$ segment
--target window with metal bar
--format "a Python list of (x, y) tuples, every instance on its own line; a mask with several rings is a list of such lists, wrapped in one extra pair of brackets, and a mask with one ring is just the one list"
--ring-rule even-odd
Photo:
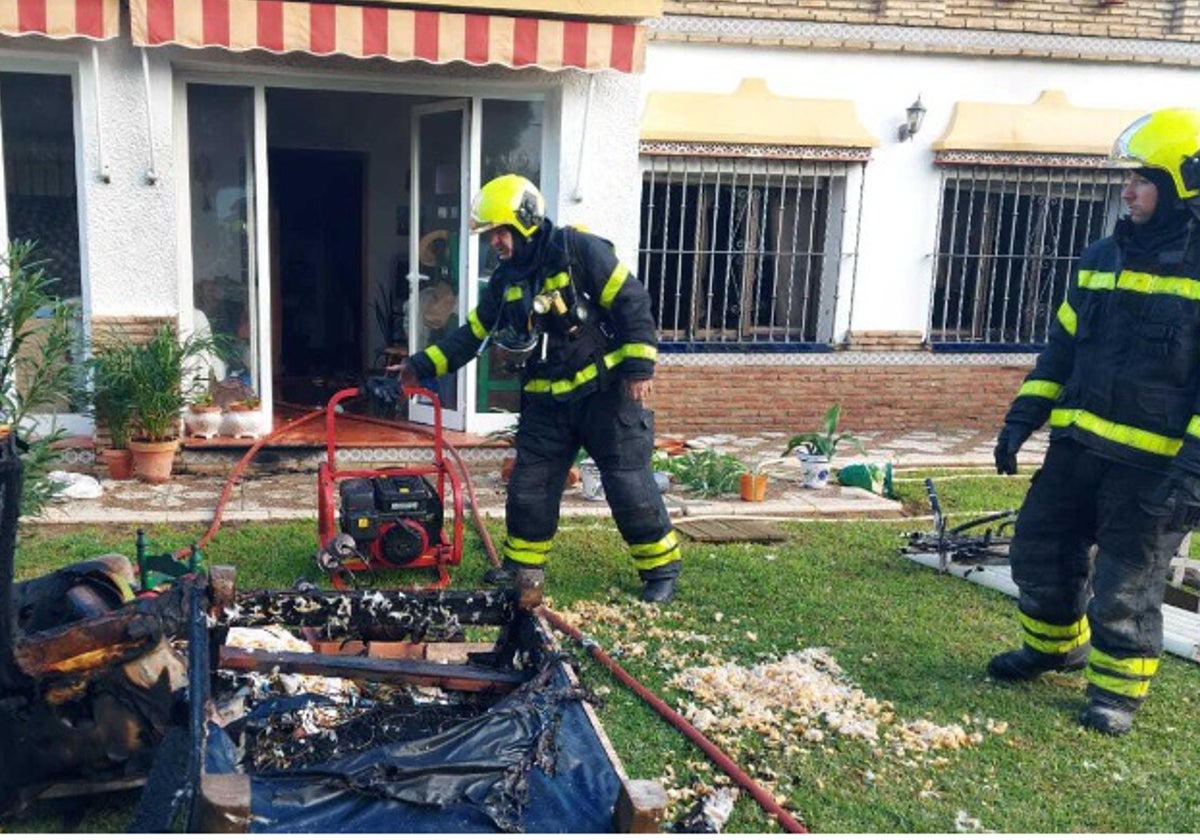
[(831, 343), (839, 277), (844, 258), (855, 256), (842, 251), (848, 170), (863, 165), (839, 162), (703, 157), (688, 155), (653, 155), (643, 157), (639, 275), (650, 291), (663, 349), (794, 351)]
[(1071, 282), (1075, 258), (1088, 245), (1110, 232), (1120, 208), (1120, 194), (1124, 173), (1112, 169), (979, 165), (947, 167), (943, 170), (938, 242), (935, 256), (929, 334), (931, 343), (938, 349), (1029, 352), (1040, 348), (1047, 340), (1051, 324)]

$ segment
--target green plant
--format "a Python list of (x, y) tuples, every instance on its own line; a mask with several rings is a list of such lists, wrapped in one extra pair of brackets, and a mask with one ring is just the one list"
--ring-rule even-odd
[(181, 413), (195, 395), (205, 387), (200, 368), (202, 361), (201, 354), (218, 349), (219, 340), (210, 336), (179, 337), (173, 325), (163, 324), (147, 343), (134, 346), (129, 375), (134, 422), (142, 439), (152, 442), (162, 442), (178, 437)]
[(696, 450), (669, 459), (662, 467), (676, 482), (702, 497), (710, 497), (737, 492), (739, 488), (740, 476), (748, 471), (747, 464), (734, 456), (717, 452), (713, 450)]
[(59, 488), (48, 476), (57, 459), (52, 447), (64, 434), (58, 427), (40, 428), (36, 414), (50, 414), (78, 393), (80, 366), (75, 360), (78, 307), (57, 298), (54, 292), (58, 280), (47, 271), (48, 261), (37, 258), (35, 242), (14, 239), (0, 261), (0, 424), (16, 433), (25, 473), (21, 504), (22, 514), (37, 514)]
[(133, 420), (133, 386), (131, 375), (136, 348), (126, 340), (117, 340), (105, 346), (98, 348), (88, 363), (91, 376), (91, 411), (96, 421), (108, 429), (114, 449), (126, 449), (130, 437)]
[(840, 415), (841, 411), (840, 404), (835, 403), (826, 412), (821, 430), (797, 434), (790, 438), (782, 455), (787, 456), (794, 450), (802, 447), (811, 454), (833, 458), (839, 445), (845, 443), (854, 445), (860, 453), (866, 454), (866, 450), (859, 439), (849, 432), (839, 432)]

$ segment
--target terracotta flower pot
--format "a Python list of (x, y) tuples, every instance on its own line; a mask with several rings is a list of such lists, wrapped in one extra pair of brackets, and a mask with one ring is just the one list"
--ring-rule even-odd
[(132, 453), (129, 449), (106, 448), (101, 453), (101, 458), (107, 467), (109, 477), (114, 480), (130, 480), (133, 474), (132, 467), (133, 462)]
[(753, 502), (764, 502), (768, 476), (764, 473), (758, 474), (745, 473), (740, 476), (740, 495), (743, 500)]
[(178, 447), (178, 440), (173, 439), (169, 441), (153, 442), (131, 441), (129, 447), (132, 454), (134, 476), (147, 483), (163, 483), (169, 480), (171, 476), (174, 456)]

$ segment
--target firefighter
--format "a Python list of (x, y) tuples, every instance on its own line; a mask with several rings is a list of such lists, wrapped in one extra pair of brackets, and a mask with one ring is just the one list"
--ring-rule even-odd
[(516, 441), (517, 460), (508, 483), (503, 569), (511, 574), (523, 567), (543, 568), (556, 530), (567, 476), (581, 445), (599, 467), (607, 501), (642, 582), (641, 598), (662, 604), (674, 598), (681, 564), (679, 543), (650, 468), (654, 437), (653, 416), (643, 403), (651, 395), (657, 350), (655, 325), (646, 289), (617, 257), (610, 242), (570, 227), (557, 227), (545, 215), (544, 199), (535, 185), (520, 175), (506, 174), (486, 183), (472, 200), (471, 231), (486, 235), (500, 262), (467, 322), (443, 340), (406, 360), (399, 369), (403, 385), (455, 371), (493, 342), (507, 353), (510, 365), (519, 366), (522, 394)]
[(1128, 213), (1117, 221), (1113, 234), (1085, 248), (1047, 344), (1009, 409), (994, 452), (998, 473), (1015, 474), (1018, 449), (1034, 430), (1050, 421), (1050, 445), (1020, 511), (1010, 551), (1012, 574), (1019, 588), (1018, 611), (1023, 646), (990, 659), (987, 673), (996, 680), (1029, 680), (1049, 671), (1085, 671), (1088, 700), (1079, 720), (1084, 727), (1113, 736), (1128, 732), (1158, 667), (1163, 635), (1162, 605), (1171, 558), (1200, 518), (1200, 227), (1187, 205), (1200, 191), (1200, 111), (1169, 109), (1143, 116), (1125, 129), (1114, 144), (1113, 163), (1131, 169), (1121, 194)]

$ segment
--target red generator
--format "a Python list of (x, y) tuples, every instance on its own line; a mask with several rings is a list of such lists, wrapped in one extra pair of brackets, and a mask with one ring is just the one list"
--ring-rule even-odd
[[(431, 568), (437, 572), (437, 581), (417, 588), (445, 588), (450, 582), (447, 567), (461, 563), (463, 546), (463, 506), (458, 475), (450, 469), (445, 459), (441, 404), (436, 394), (426, 388), (400, 388), (398, 398), (423, 397), (433, 403), (435, 423), (431, 432), (433, 463), (370, 469), (339, 470), (337, 463), (336, 423), (339, 403), (365, 393), (359, 388), (342, 389), (329, 399), (325, 412), (327, 458), (318, 471), (318, 528), (321, 547), (317, 553), (318, 566), (330, 573), (335, 588), (348, 589), (356, 573), (395, 569)], [(453, 507), (453, 537), (448, 539), (444, 521), (448, 486)]]

